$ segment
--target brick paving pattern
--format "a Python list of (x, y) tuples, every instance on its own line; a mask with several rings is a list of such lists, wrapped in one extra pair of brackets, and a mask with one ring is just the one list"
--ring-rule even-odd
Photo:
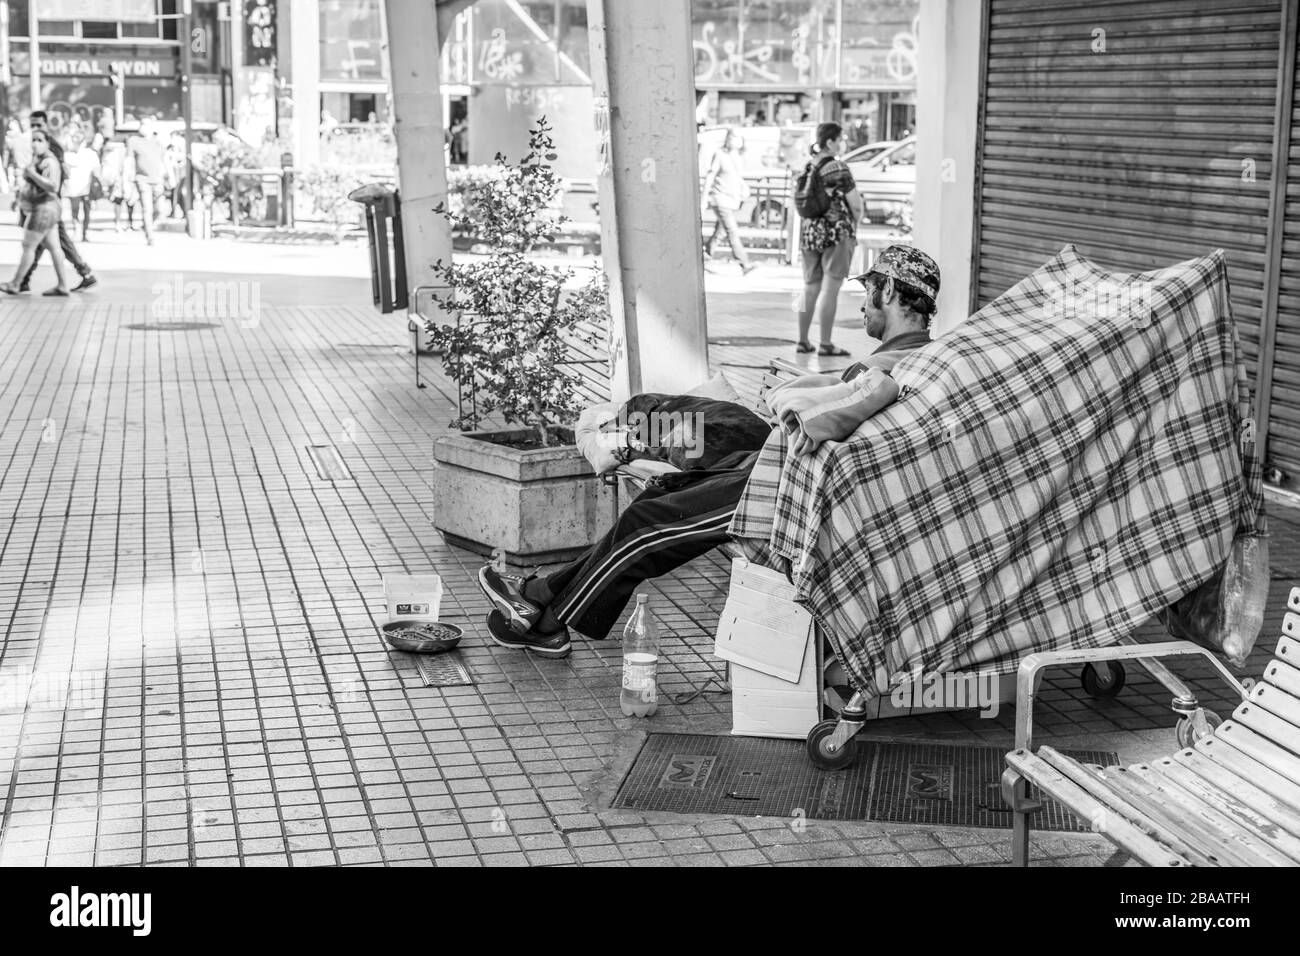
[[(492, 645), (481, 623), (487, 607), (472, 578), (479, 559), (442, 544), (430, 514), (431, 447), (451, 416), (451, 389), (436, 373), (422, 392), (412, 387), (411, 360), (363, 307), (264, 307), (256, 325), (224, 321), (158, 324), (146, 306), (80, 299), (64, 305), (22, 300), (0, 314), (0, 865), (163, 865), (985, 865), (1009, 861), (1009, 832), (737, 817), (688, 817), (609, 811), (607, 803), (647, 729), (720, 734), (729, 731), (729, 698), (707, 691), (687, 703), (664, 702), (652, 722), (623, 717), (618, 709), (619, 643), (578, 641), (568, 661), (542, 661)], [(1039, 716), (1044, 738), (1117, 749), (1126, 760), (1174, 747), (1165, 691), (1133, 672), (1116, 701), (1086, 701), (1073, 674), (1050, 677)], [(710, 649), (728, 578), (725, 561), (711, 555), (646, 588), (667, 634), (660, 670), (666, 695), (684, 695), (725, 674)], [(445, 618), (467, 629), (461, 652), (477, 682), (470, 687), (424, 688), (410, 656), (389, 651), (381, 636), (384, 574), (430, 572), (443, 575)], [(1009, 744), (1013, 718), (1008, 707), (994, 721), (956, 713), (893, 721), (872, 734)], [(1274, 600), (1257, 660), (1264, 660), (1300, 555), (1293, 512), (1274, 519)], [(1089, 835), (1037, 835), (1039, 863), (1101, 865), (1110, 846)], [(714, 355), (740, 389), (752, 389), (773, 346), (719, 346)], [(348, 470), (346, 480), (323, 480), (307, 452), (311, 445), (334, 445)], [(1231, 705), (1204, 667), (1175, 665), (1226, 714)], [(756, 334), (740, 315), (721, 310), (714, 334)]]

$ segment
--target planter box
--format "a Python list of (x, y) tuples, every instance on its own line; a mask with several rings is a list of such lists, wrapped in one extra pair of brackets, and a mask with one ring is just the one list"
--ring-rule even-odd
[(438, 438), (434, 447), (435, 473), (433, 477), (434, 524), (451, 544), (488, 556), (500, 549), (510, 564), (542, 564), (570, 560), (579, 554), (610, 527), (617, 515), (614, 490), (601, 482), (574, 445), (524, 450), (483, 440), (482, 435), (528, 435), (529, 429), (496, 432), (472, 432)]

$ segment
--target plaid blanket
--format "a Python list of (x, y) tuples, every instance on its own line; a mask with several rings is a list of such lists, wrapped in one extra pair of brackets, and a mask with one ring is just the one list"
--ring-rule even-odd
[(867, 421), (845, 442), (828, 442), (813, 455), (790, 458), (782, 429), (771, 432), (729, 529), (750, 557), (789, 571), (801, 602), (815, 614), (858, 690), (884, 694), (893, 684), (948, 670), (1011, 672), (1027, 652), (1111, 644), (1207, 579), (1221, 566), (1238, 529), (1264, 528), (1261, 464), (1255, 452), (1246, 375), (1229, 306), (1227, 271), (1221, 252), (1147, 274), (1109, 274), (1069, 248), (948, 334), (902, 359), (891, 373), (902, 389), (899, 401)]

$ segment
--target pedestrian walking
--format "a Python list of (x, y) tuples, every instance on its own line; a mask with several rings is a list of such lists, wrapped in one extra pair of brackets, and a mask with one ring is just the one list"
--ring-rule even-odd
[[(62, 255), (82, 279), (72, 291), (85, 291), (98, 283), (91, 268), (80, 255), (68, 232), (62, 217), (62, 205), (60, 200), (57, 227), (57, 235)], [(37, 131), (45, 133), (49, 151), (54, 157), (60, 168), (60, 189), (67, 174), (63, 147), (50, 133), (47, 113), (42, 110), (36, 110), (31, 113), (30, 124), (33, 137)], [(30, 267), (19, 288), (20, 293), (29, 291), (31, 278), (45, 248), (44, 243), (34, 246), (34, 256)]]
[(52, 138), (47, 130), (34, 128), (31, 133), (32, 159), (21, 175), (23, 185), (20, 202), (24, 215), (21, 256), (12, 281), (0, 284), (0, 291), (13, 295), (22, 291), (34, 269), (37, 247), (43, 247), (50, 251), (57, 278), (57, 285), (42, 294), (49, 296), (68, 296), (69, 292), (59, 238), (62, 205), (60, 195), (63, 179), (62, 165), (52, 150)]
[[(837, 158), (844, 145), (844, 131), (838, 123), (822, 123), (817, 126), (812, 158), (796, 182), (795, 205), (801, 218), (800, 241), (804, 288), (798, 315), (798, 343), (795, 351), (803, 353), (817, 352), (819, 356), (848, 356), (850, 352), (833, 344), (832, 337), (840, 288), (848, 274), (856, 241), (856, 225), (863, 215), (862, 200), (848, 166)], [(819, 323), (820, 343), (816, 348), (808, 341), (813, 318)]]
[(736, 217), (750, 191), (740, 165), (740, 156), (744, 148), (744, 139), (735, 129), (728, 129), (722, 148), (714, 153), (703, 186), (703, 192), (708, 206), (715, 216), (714, 229), (704, 246), (705, 256), (712, 258), (714, 244), (721, 233), (725, 233), (733, 254), (746, 275), (756, 267), (750, 262), (740, 237)]
[(139, 132), (127, 141), (127, 151), (133, 171), (133, 176), (140, 206), (142, 226), (148, 246), (154, 244), (153, 232), (156, 204), (163, 188), (166, 166), (164, 146), (155, 134), (156, 128), (154, 117), (146, 117), (140, 122)]
[(123, 215), (126, 214), (129, 222), (133, 216), (135, 201), (135, 191), (133, 179), (129, 175), (129, 159), (125, 144), (121, 140), (109, 138), (105, 142), (101, 152), (100, 175), (106, 197), (112, 205), (115, 232), (123, 232)]
[(65, 157), (67, 176), (65, 194), (69, 202), (71, 222), (75, 231), (80, 221), (80, 241), (84, 243), (88, 240), (94, 189), (97, 183), (100, 170), (100, 159), (87, 141), (85, 131), (80, 127), (74, 127), (70, 135)]
[(29, 164), (31, 160), (30, 136), (17, 118), (11, 118), (7, 124), (4, 142), (4, 164), (13, 194), (10, 207), (21, 212), (19, 196), (23, 186), (22, 172)]

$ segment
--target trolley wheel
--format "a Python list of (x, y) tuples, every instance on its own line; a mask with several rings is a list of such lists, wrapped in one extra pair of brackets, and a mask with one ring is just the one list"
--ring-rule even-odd
[(1123, 665), (1118, 662), (1101, 662), (1100, 668), (1090, 663), (1086, 664), (1081, 673), (1081, 682), (1084, 690), (1094, 699), (1109, 699), (1115, 697), (1126, 684), (1126, 675)]
[(1209, 733), (1202, 732), (1198, 734), (1195, 728), (1195, 723), (1191, 717), (1181, 717), (1176, 726), (1176, 736), (1180, 748), (1190, 748), (1201, 739), (1210, 735), (1222, 722), (1222, 718), (1212, 711), (1203, 709), (1202, 711)]
[(817, 724), (810, 732), (807, 739), (807, 749), (810, 759), (819, 769), (832, 771), (846, 768), (852, 764), (856, 756), (856, 748), (851, 740), (837, 752), (831, 752), (825, 748), (826, 743), (834, 732), (839, 722), (835, 719), (828, 719)]

